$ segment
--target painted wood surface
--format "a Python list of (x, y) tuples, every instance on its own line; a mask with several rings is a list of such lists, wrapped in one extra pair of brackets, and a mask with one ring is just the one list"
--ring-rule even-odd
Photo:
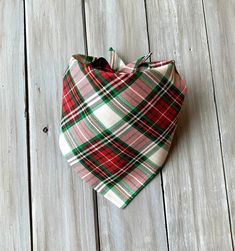
[(23, 3), (20, 1), (0, 1), (0, 96), (0, 127), (1, 131), (0, 136), (0, 250), (30, 250), (30, 227), (28, 185), (27, 149), (25, 101), (25, 81), (24, 48), (24, 20)]
[[(235, 163), (234, 124), (235, 70), (233, 66), (235, 55), (234, 44), (235, 6), (234, 1), (228, 0), (225, 4), (217, 0), (200, 1), (148, 0), (115, 1), (95, 0), (66, 1), (18, 0), (11, 1), (1, 0), (0, 5), (0, 121), (1, 131), (0, 146), (0, 250), (23, 250), (68, 251), (72, 250), (139, 251), (157, 250), (162, 251), (197, 251), (230, 251), (234, 250), (235, 224)], [(72, 54), (81, 53), (109, 58), (109, 47), (113, 47), (127, 63), (152, 51), (151, 60), (162, 59), (175, 59), (179, 71), (187, 82), (188, 90), (171, 150), (162, 172), (143, 189), (125, 209), (118, 209), (102, 196), (98, 195), (69, 168), (59, 149), (58, 141), (61, 112), (62, 84), (62, 76)]]
[(231, 250), (231, 238), (227, 205), (222, 163), (216, 114), (213, 93), (213, 87), (207, 41), (202, 5), (201, 1), (193, 1), (184, 0), (177, 2), (171, 1), (147, 2), (147, 9), (149, 25), (150, 49), (154, 51), (154, 58), (174, 58), (180, 71), (185, 78), (188, 88), (188, 93), (176, 135), (175, 143), (167, 166), (163, 170), (163, 179), (169, 243), (170, 250)]
[(235, 16), (235, 1), (229, 1), (224, 4), (220, 1), (204, 1), (204, 5), (206, 20), (206, 24), (208, 35), (208, 43), (210, 50), (211, 69), (212, 73), (215, 92), (217, 110), (219, 122), (218, 127), (219, 127), (224, 171), (225, 181), (228, 199), (228, 208), (231, 220), (231, 225), (233, 242), (233, 246), (235, 242), (235, 139), (235, 109), (234, 111), (235, 103), (235, 51), (234, 47), (235, 43), (235, 34), (234, 30)]
[(69, 60), (73, 52), (78, 51), (84, 52), (84, 46), (82, 12), (80, 1), (46, 1), (26, 1), (26, 25), (28, 69), (29, 106), (30, 128), (30, 143), (32, 206), (33, 234), (33, 246), (35, 250), (96, 250), (96, 246), (93, 195), (92, 190), (77, 177), (68, 166), (61, 154), (58, 141), (59, 137), (59, 130), (61, 114), (62, 80), (62, 76)]

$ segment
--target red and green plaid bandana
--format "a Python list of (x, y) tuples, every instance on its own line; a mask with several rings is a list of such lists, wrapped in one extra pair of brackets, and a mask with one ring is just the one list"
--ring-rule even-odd
[(63, 83), (61, 129), (59, 141), (61, 151), (72, 168), (95, 190), (120, 208), (127, 206), (132, 200), (158, 173), (163, 165), (168, 153), (177, 124), (178, 117), (186, 92), (185, 82), (177, 71), (174, 60), (146, 62), (150, 54), (141, 57), (126, 65), (115, 51), (110, 47), (110, 62), (102, 57), (88, 56), (80, 54), (73, 55), (64, 74)]

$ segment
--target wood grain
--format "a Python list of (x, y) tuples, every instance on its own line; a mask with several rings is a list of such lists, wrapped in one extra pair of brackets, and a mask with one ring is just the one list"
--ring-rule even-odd
[(166, 214), (168, 230), (169, 250), (232, 250), (229, 222), (221, 156), (215, 106), (213, 96), (213, 88), (203, 12), (201, 1), (170, 1), (147, 1), (147, 7), (150, 43), (150, 48), (154, 53), (153, 58), (175, 58), (179, 70), (185, 78), (188, 88), (188, 93), (178, 128), (174, 145), (168, 162), (163, 171), (164, 192), (166, 205)]
[[(124, 209), (119, 209), (104, 198), (98, 194), (98, 205), (100, 244), (101, 250), (110, 250), (115, 251), (126, 250), (130, 251), (167, 250), (166, 232), (164, 218), (163, 202), (160, 176), (158, 175), (145, 189), (141, 191), (135, 199)], [(148, 42), (144, 1), (130, 1), (126, 2), (122, 1), (90, 1), (85, 1), (86, 24), (88, 51), (89, 55), (102, 55), (109, 59), (108, 48), (111, 46), (116, 50), (126, 63), (136, 59), (138, 57), (148, 53)]]
[(1, 130), (0, 137), (0, 250), (30, 250), (30, 233), (29, 210), (28, 187), (28, 177), (26, 131), (25, 104), (25, 86), (24, 53), (24, 30), (23, 5), (21, 1), (0, 1), (0, 96), (0, 126)]
[(210, 51), (213, 77), (215, 89), (215, 96), (218, 113), (219, 123), (221, 138), (223, 158), (224, 162), (225, 176), (227, 187), (229, 209), (231, 220), (233, 243), (235, 243), (235, 163), (235, 132), (234, 128), (235, 122), (235, 66), (235, 51), (234, 47), (235, 43), (235, 33), (234, 29), (235, 19), (235, 2), (230, 0), (225, 3), (218, 1), (204, 1), (205, 9), (205, 13), (208, 35), (208, 39)]
[[(30, 128), (30, 138), (32, 185), (33, 244), (34, 250), (62, 250), (96, 250), (96, 245), (94, 217), (94, 209), (92, 191), (88, 186), (81, 181), (69, 167), (66, 162), (59, 149), (59, 130), (61, 114), (62, 82), (62, 76), (64, 72), (71, 55), (77, 52), (84, 52), (83, 25), (82, 18), (81, 5), (80, 1), (47, 1), (37, 0), (35, 1), (26, 1), (27, 35), (27, 41), (29, 84), (29, 106)], [(49, 130), (42, 130), (47, 127)]]

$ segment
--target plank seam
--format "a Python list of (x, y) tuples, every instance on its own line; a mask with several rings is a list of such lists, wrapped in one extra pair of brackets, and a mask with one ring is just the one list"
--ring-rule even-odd
[(31, 250), (33, 250), (33, 226), (32, 207), (32, 192), (31, 183), (32, 185), (31, 176), (31, 164), (30, 143), (30, 129), (29, 108), (29, 98), (28, 77), (28, 70), (27, 43), (27, 32), (26, 25), (27, 21), (26, 16), (26, 5), (25, 0), (23, 0), (23, 5), (24, 33), (24, 61), (25, 81), (25, 111), (26, 129), (26, 133), (27, 151), (27, 155), (28, 175), (28, 190), (29, 208), (29, 212), (30, 232), (30, 242)]
[[(97, 192), (93, 190), (92, 193), (93, 200), (94, 218), (95, 230), (96, 246), (96, 250), (99, 251), (100, 251), (100, 236), (99, 225), (98, 210), (97, 193)], [(86, 21), (86, 17), (85, 4), (85, 0), (81, 0), (81, 6), (83, 26), (83, 30), (84, 44), (85, 54), (88, 55), (88, 47), (87, 38)]]
[[(149, 53), (150, 51), (150, 44), (149, 31), (148, 24), (147, 9), (147, 5), (146, 0), (144, 0), (145, 15), (146, 23), (146, 29), (147, 35), (148, 49)], [(151, 63), (151, 56), (152, 56), (151, 54), (149, 58), (149, 59)]]
[(204, 22), (205, 28), (206, 36), (208, 51), (210, 67), (212, 82), (212, 87), (213, 97), (215, 109), (217, 124), (218, 131), (219, 137), (220, 150), (221, 154), (222, 166), (224, 180), (225, 186), (225, 191), (227, 203), (228, 214), (230, 231), (231, 241), (232, 246), (232, 250), (234, 251), (234, 246), (232, 230), (231, 213), (229, 201), (228, 196), (228, 191), (226, 177), (225, 171), (225, 167), (223, 153), (223, 149), (222, 142), (220, 125), (218, 113), (218, 109), (216, 97), (215, 88), (213, 71), (211, 55), (210, 51), (210, 47), (208, 33), (206, 17), (205, 12), (204, 0), (201, 0), (203, 13)]
[(160, 171), (161, 183), (162, 192), (163, 204), (165, 224), (166, 233), (167, 247), (168, 251), (170, 250), (169, 247), (169, 239), (168, 228), (168, 224), (167, 220), (166, 211), (165, 198), (164, 187), (163, 183), (164, 183), (163, 179), (162, 170)]
[(86, 22), (86, 18), (85, 7), (85, 0), (81, 0), (82, 16), (83, 26), (83, 30), (84, 44), (85, 54), (88, 55), (88, 51), (87, 38)]
[[(165, 226), (166, 236), (167, 246), (167, 250), (169, 251), (169, 243), (168, 228), (166, 212), (165, 197), (164, 191), (163, 180), (162, 170), (160, 170), (161, 184), (162, 193), (163, 207), (164, 216)], [(148, 20), (147, 5), (146, 0), (144, 0), (145, 15), (146, 21), (147, 37), (148, 45), (148, 49), (150, 52), (150, 42), (149, 35)], [(150, 57), (150, 63), (151, 61), (151, 55)]]

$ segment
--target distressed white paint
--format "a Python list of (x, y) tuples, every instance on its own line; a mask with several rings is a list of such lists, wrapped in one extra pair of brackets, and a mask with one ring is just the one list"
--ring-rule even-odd
[[(34, 250), (64, 250), (79, 250), (90, 251), (96, 250), (93, 192), (73, 171), (66, 162), (59, 148), (60, 121), (61, 115), (62, 77), (72, 55), (78, 52), (84, 52), (84, 48), (83, 27), (80, 1), (46, 1), (39, 0), (33, 1), (27, 0), (26, 5), (28, 68), (29, 77), (28, 81), (29, 91), (30, 142), (31, 158), (32, 188), (33, 245)], [(48, 127), (48, 133), (43, 132), (43, 127)], [(62, 149), (67, 152), (68, 147)]]
[(30, 250), (30, 231), (28, 185), (27, 146), (26, 139), (25, 95), (24, 46), (23, 1), (0, 1), (0, 2), (0, 250), (5, 250), (10, 251), (15, 250), (19, 251), (24, 250)]
[(215, 92), (217, 104), (219, 121), (221, 135), (223, 156), (228, 197), (228, 201), (231, 219), (233, 241), (235, 244), (235, 66), (235, 33), (234, 29), (235, 23), (235, 1), (230, 0), (225, 3), (221, 1), (204, 1), (209, 44), (210, 50), (213, 77), (215, 88)]

